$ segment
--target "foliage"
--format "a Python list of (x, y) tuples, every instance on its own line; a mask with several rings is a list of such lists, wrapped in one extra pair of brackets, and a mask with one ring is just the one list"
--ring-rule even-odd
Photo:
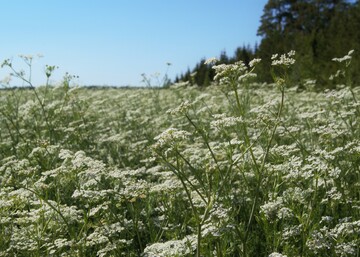
[[(291, 75), (291, 79), (297, 83), (301, 83), (301, 79), (306, 78), (316, 79), (318, 83), (318, 87), (334, 87), (334, 85), (327, 80), (329, 74), (336, 72), (336, 66), (329, 61), (336, 56), (343, 56), (350, 49), (360, 49), (359, 32), (360, 21), (359, 10), (359, 3), (350, 3), (354, 1), (338, 0), (321, 0), (317, 1), (309, 0), (294, 1), (288, 0), (269, 0), (264, 9), (264, 13), (261, 19), (261, 24), (258, 30), (258, 35), (262, 36), (262, 40), (257, 53), (264, 61), (261, 68), (262, 70), (259, 76), (262, 80), (268, 81), (272, 78), (269, 73), (270, 58), (272, 52), (282, 52), (295, 49), (301, 57), (298, 61)], [(355, 83), (359, 83), (359, 74), (356, 72), (359, 68), (358, 57), (352, 64), (351, 78)]]
[[(272, 52), (287, 52), (294, 49), (300, 57), (289, 75), (293, 83), (304, 86), (306, 79), (316, 80), (317, 90), (336, 87), (336, 82), (329, 81), (328, 77), (337, 71), (336, 65), (329, 61), (334, 57), (340, 57), (347, 53), (349, 49), (356, 49), (356, 56), (360, 50), (360, 10), (359, 1), (337, 0), (269, 0), (265, 6), (258, 30), (258, 35), (262, 37), (260, 44), (253, 47), (247, 46), (237, 48), (233, 56), (229, 58), (224, 51), (220, 55), (220, 61), (225, 64), (230, 64), (240, 60), (246, 64), (255, 57), (263, 60), (257, 68), (258, 82), (272, 82), (272, 76), (270, 72)], [(175, 82), (182, 81), (188, 81), (199, 86), (209, 86), (215, 75), (210, 67), (203, 64), (203, 59), (192, 69), (175, 79)], [(353, 61), (349, 74), (354, 84), (359, 84), (360, 78), (358, 71), (360, 67), (358, 56)]]
[[(180, 83), (156, 91), (156, 99), (152, 88), (134, 89), (89, 89), (69, 86), (69, 75), (57, 86), (32, 87), (25, 89), (0, 90), (0, 256), (241, 256), (359, 256), (360, 234), (360, 158), (359, 88), (354, 86), (348, 72), (354, 52), (333, 60), (340, 71), (335, 80), (339, 85), (336, 90), (314, 92), (311, 80), (307, 84), (306, 90), (298, 91), (289, 78), (296, 64), (294, 50), (284, 54), (272, 55), (271, 73), (275, 82), (271, 84), (252, 83), (261, 60), (213, 65), (213, 59), (205, 63), (214, 69), (217, 82), (202, 90)], [(13, 69), (13, 75), (27, 79), (26, 73), (17, 71), (9, 61), (3, 66)], [(8, 80), (2, 83), (9, 86)]]
[[(184, 82), (188, 82), (192, 85), (197, 85), (201, 87), (205, 87), (210, 85), (213, 81), (215, 76), (215, 72), (210, 65), (205, 64), (205, 57), (199, 61), (192, 70), (188, 69), (188, 70), (185, 74), (181, 74), (175, 78), (174, 83)], [(233, 57), (229, 57), (225, 51), (221, 52), (219, 59), (219, 63), (226, 64), (233, 64), (238, 61), (243, 61), (248, 66), (250, 61), (254, 58), (256, 49), (256, 47), (254, 51), (250, 46), (243, 46), (236, 49)]]

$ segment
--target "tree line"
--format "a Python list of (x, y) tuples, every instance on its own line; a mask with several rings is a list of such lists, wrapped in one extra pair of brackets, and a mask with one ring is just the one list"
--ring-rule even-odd
[[(231, 57), (224, 51), (220, 54), (219, 63), (229, 64), (241, 60), (247, 65), (251, 59), (261, 57), (262, 61), (257, 68), (258, 80), (262, 82), (272, 82), (271, 72), (271, 56), (275, 53), (284, 53), (294, 49), (297, 54), (297, 61), (290, 73), (290, 78), (294, 83), (301, 84), (304, 79), (317, 80), (317, 87), (332, 87), (338, 82), (328, 78), (339, 69), (339, 64), (332, 61), (333, 57), (341, 57), (347, 54), (349, 50), (355, 49), (351, 65), (348, 71), (349, 76), (355, 85), (359, 85), (360, 79), (360, 61), (358, 57), (360, 49), (360, 10), (359, 1), (341, 0), (269, 0), (264, 8), (257, 34), (262, 38), (259, 45), (238, 47)], [(175, 78), (175, 82), (187, 81), (194, 85), (203, 86), (208, 86), (214, 78), (214, 70), (208, 65), (204, 64), (205, 59), (201, 59), (192, 70), (188, 70)]]

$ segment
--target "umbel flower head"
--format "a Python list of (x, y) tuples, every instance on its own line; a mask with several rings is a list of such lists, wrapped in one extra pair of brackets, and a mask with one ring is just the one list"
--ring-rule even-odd
[(340, 63), (346, 61), (350, 61), (352, 59), (352, 55), (354, 52), (354, 50), (350, 50), (347, 55), (344, 56), (340, 58), (333, 58), (332, 61), (338, 62)]
[(206, 65), (212, 65), (219, 61), (217, 58), (213, 57), (208, 59), (203, 63)]
[(238, 77), (244, 73), (247, 69), (246, 65), (241, 61), (240, 61), (233, 64), (220, 64), (212, 67), (215, 70), (216, 74), (214, 78), (216, 80), (220, 79), (225, 77), (232, 78)]
[(185, 100), (187, 101), (182, 102), (179, 106), (175, 108), (169, 109), (166, 113), (173, 115), (186, 113), (187, 111), (192, 105), (189, 101)]
[(156, 151), (162, 151), (166, 154), (170, 151), (176, 148), (179, 144), (179, 143), (187, 138), (191, 135), (188, 131), (181, 130), (174, 128), (168, 128), (168, 129), (164, 131), (159, 135), (154, 138), (157, 142), (153, 145), (153, 149)]
[[(211, 65), (215, 72), (214, 80), (218, 81), (224, 84), (236, 84), (239, 82), (243, 82), (252, 77), (256, 77), (256, 75), (253, 71), (255, 67), (262, 59), (254, 59), (248, 63), (250, 64), (247, 66), (243, 61), (238, 61), (234, 63), (228, 64), (223, 64), (213, 65), (220, 61), (214, 57), (208, 59), (203, 63), (206, 65)], [(250, 67), (249, 70), (248, 66)]]
[(294, 57), (296, 52), (293, 50), (292, 50), (287, 53), (280, 56), (278, 54), (274, 54), (271, 58), (272, 62), (272, 66), (283, 66), (287, 67), (292, 65), (295, 63), (295, 59), (292, 57)]
[[(231, 83), (229, 84), (234, 83), (243, 82), (251, 78), (256, 77), (256, 73), (253, 73), (255, 66), (262, 60), (260, 59), (255, 59), (251, 61), (250, 61), (249, 65), (251, 69), (250, 69), (246, 66), (244, 62), (240, 61), (236, 62), (233, 64), (222, 64), (216, 65), (212, 67), (215, 71), (216, 75), (215, 75), (214, 79), (226, 84)], [(211, 63), (209, 59), (207, 63)]]

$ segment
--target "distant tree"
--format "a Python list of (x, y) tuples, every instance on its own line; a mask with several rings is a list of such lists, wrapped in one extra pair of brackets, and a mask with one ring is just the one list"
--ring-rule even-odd
[(243, 47), (238, 47), (235, 51), (235, 57), (234, 61), (243, 61), (247, 66), (251, 60), (252, 60), (254, 56), (253, 51), (250, 46), (250, 45), (247, 46), (243, 45)]
[(227, 54), (225, 50), (223, 50), (220, 55), (219, 61), (221, 62), (219, 63), (229, 63), (229, 56), (228, 58)]
[[(330, 86), (328, 76), (337, 70), (336, 63), (332, 62), (332, 58), (344, 56), (350, 49), (355, 49), (355, 57), (360, 54), (360, 12), (359, 1), (341, 0), (269, 0), (264, 8), (257, 34), (262, 37), (260, 44), (255, 44), (254, 48), (244, 45), (236, 49), (233, 56), (228, 56), (225, 50), (219, 54), (219, 63), (233, 63), (240, 60), (247, 64), (256, 56), (262, 59), (257, 68), (258, 77), (259, 81), (271, 82), (272, 78), (270, 73), (271, 57), (274, 53), (284, 53), (295, 49), (297, 53), (297, 60), (291, 72), (290, 77), (295, 84), (306, 78), (316, 79), (321, 86)], [(176, 78), (180, 81), (188, 81), (199, 86), (208, 86), (214, 78), (214, 70), (209, 66), (204, 64), (204, 58), (190, 70)], [(351, 73), (354, 83), (360, 83), (360, 58), (352, 58)]]
[[(183, 81), (187, 81), (198, 86), (203, 87), (209, 86), (213, 80), (215, 75), (215, 72), (210, 65), (205, 65), (205, 58), (202, 58), (195, 66), (191, 71), (189, 70), (184, 74), (177, 77), (176, 82)], [(246, 46), (240, 47), (235, 50), (234, 56), (228, 56), (225, 50), (220, 53), (219, 58), (219, 64), (223, 63), (224, 64), (234, 63), (241, 60), (247, 65), (254, 56), (253, 50), (251, 49), (250, 45)]]
[[(327, 75), (319, 76), (319, 74), (326, 74), (330, 68), (331, 59), (339, 51), (345, 53), (352, 47), (346, 48), (345, 46), (351, 44), (336, 44), (337, 41), (346, 39), (349, 42), (359, 42), (349, 35), (340, 36), (349, 32), (348, 28), (335, 31), (330, 27), (339, 26), (351, 25), (344, 20), (354, 18), (349, 18), (349, 12), (354, 11), (355, 5), (345, 0), (269, 0), (264, 8), (264, 12), (261, 18), (261, 24), (258, 30), (258, 35), (262, 36), (262, 40), (257, 53), (264, 59), (260, 66), (260, 78), (266, 81), (271, 81), (270, 71), (271, 55), (274, 53), (281, 53), (286, 52), (292, 49), (296, 50), (299, 57), (296, 65), (293, 70), (292, 77), (295, 82), (303, 78), (312, 77), (324, 82)], [(359, 31), (358, 24), (357, 27), (353, 27), (354, 31)]]

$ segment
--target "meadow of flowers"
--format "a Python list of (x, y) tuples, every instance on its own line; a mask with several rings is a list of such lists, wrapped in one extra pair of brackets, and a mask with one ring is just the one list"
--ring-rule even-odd
[[(141, 256), (145, 257), (178, 256), (271, 256), (360, 256), (360, 89), (346, 79), (346, 69), (350, 63), (352, 52), (342, 58), (333, 59), (339, 66), (339, 72), (331, 77), (339, 82), (336, 89), (319, 92), (314, 91), (314, 81), (307, 80), (301, 85), (291, 85), (286, 74), (296, 58), (294, 51), (273, 57), (274, 84), (261, 84), (252, 82), (259, 60), (253, 60), (248, 68), (241, 62), (229, 65), (215, 65), (216, 81), (212, 86), (202, 89), (191, 87), (184, 83), (173, 85), (168, 88), (93, 89), (69, 86), (69, 76), (58, 86), (31, 87), (27, 89), (0, 90), (0, 256)], [(2, 66), (13, 70), (13, 75), (26, 80), (26, 74), (17, 71), (8, 60)], [(45, 71), (48, 79), (54, 68), (50, 66)], [(9, 80), (1, 83), (5, 88)], [(31, 64), (29, 57), (24, 60)]]

